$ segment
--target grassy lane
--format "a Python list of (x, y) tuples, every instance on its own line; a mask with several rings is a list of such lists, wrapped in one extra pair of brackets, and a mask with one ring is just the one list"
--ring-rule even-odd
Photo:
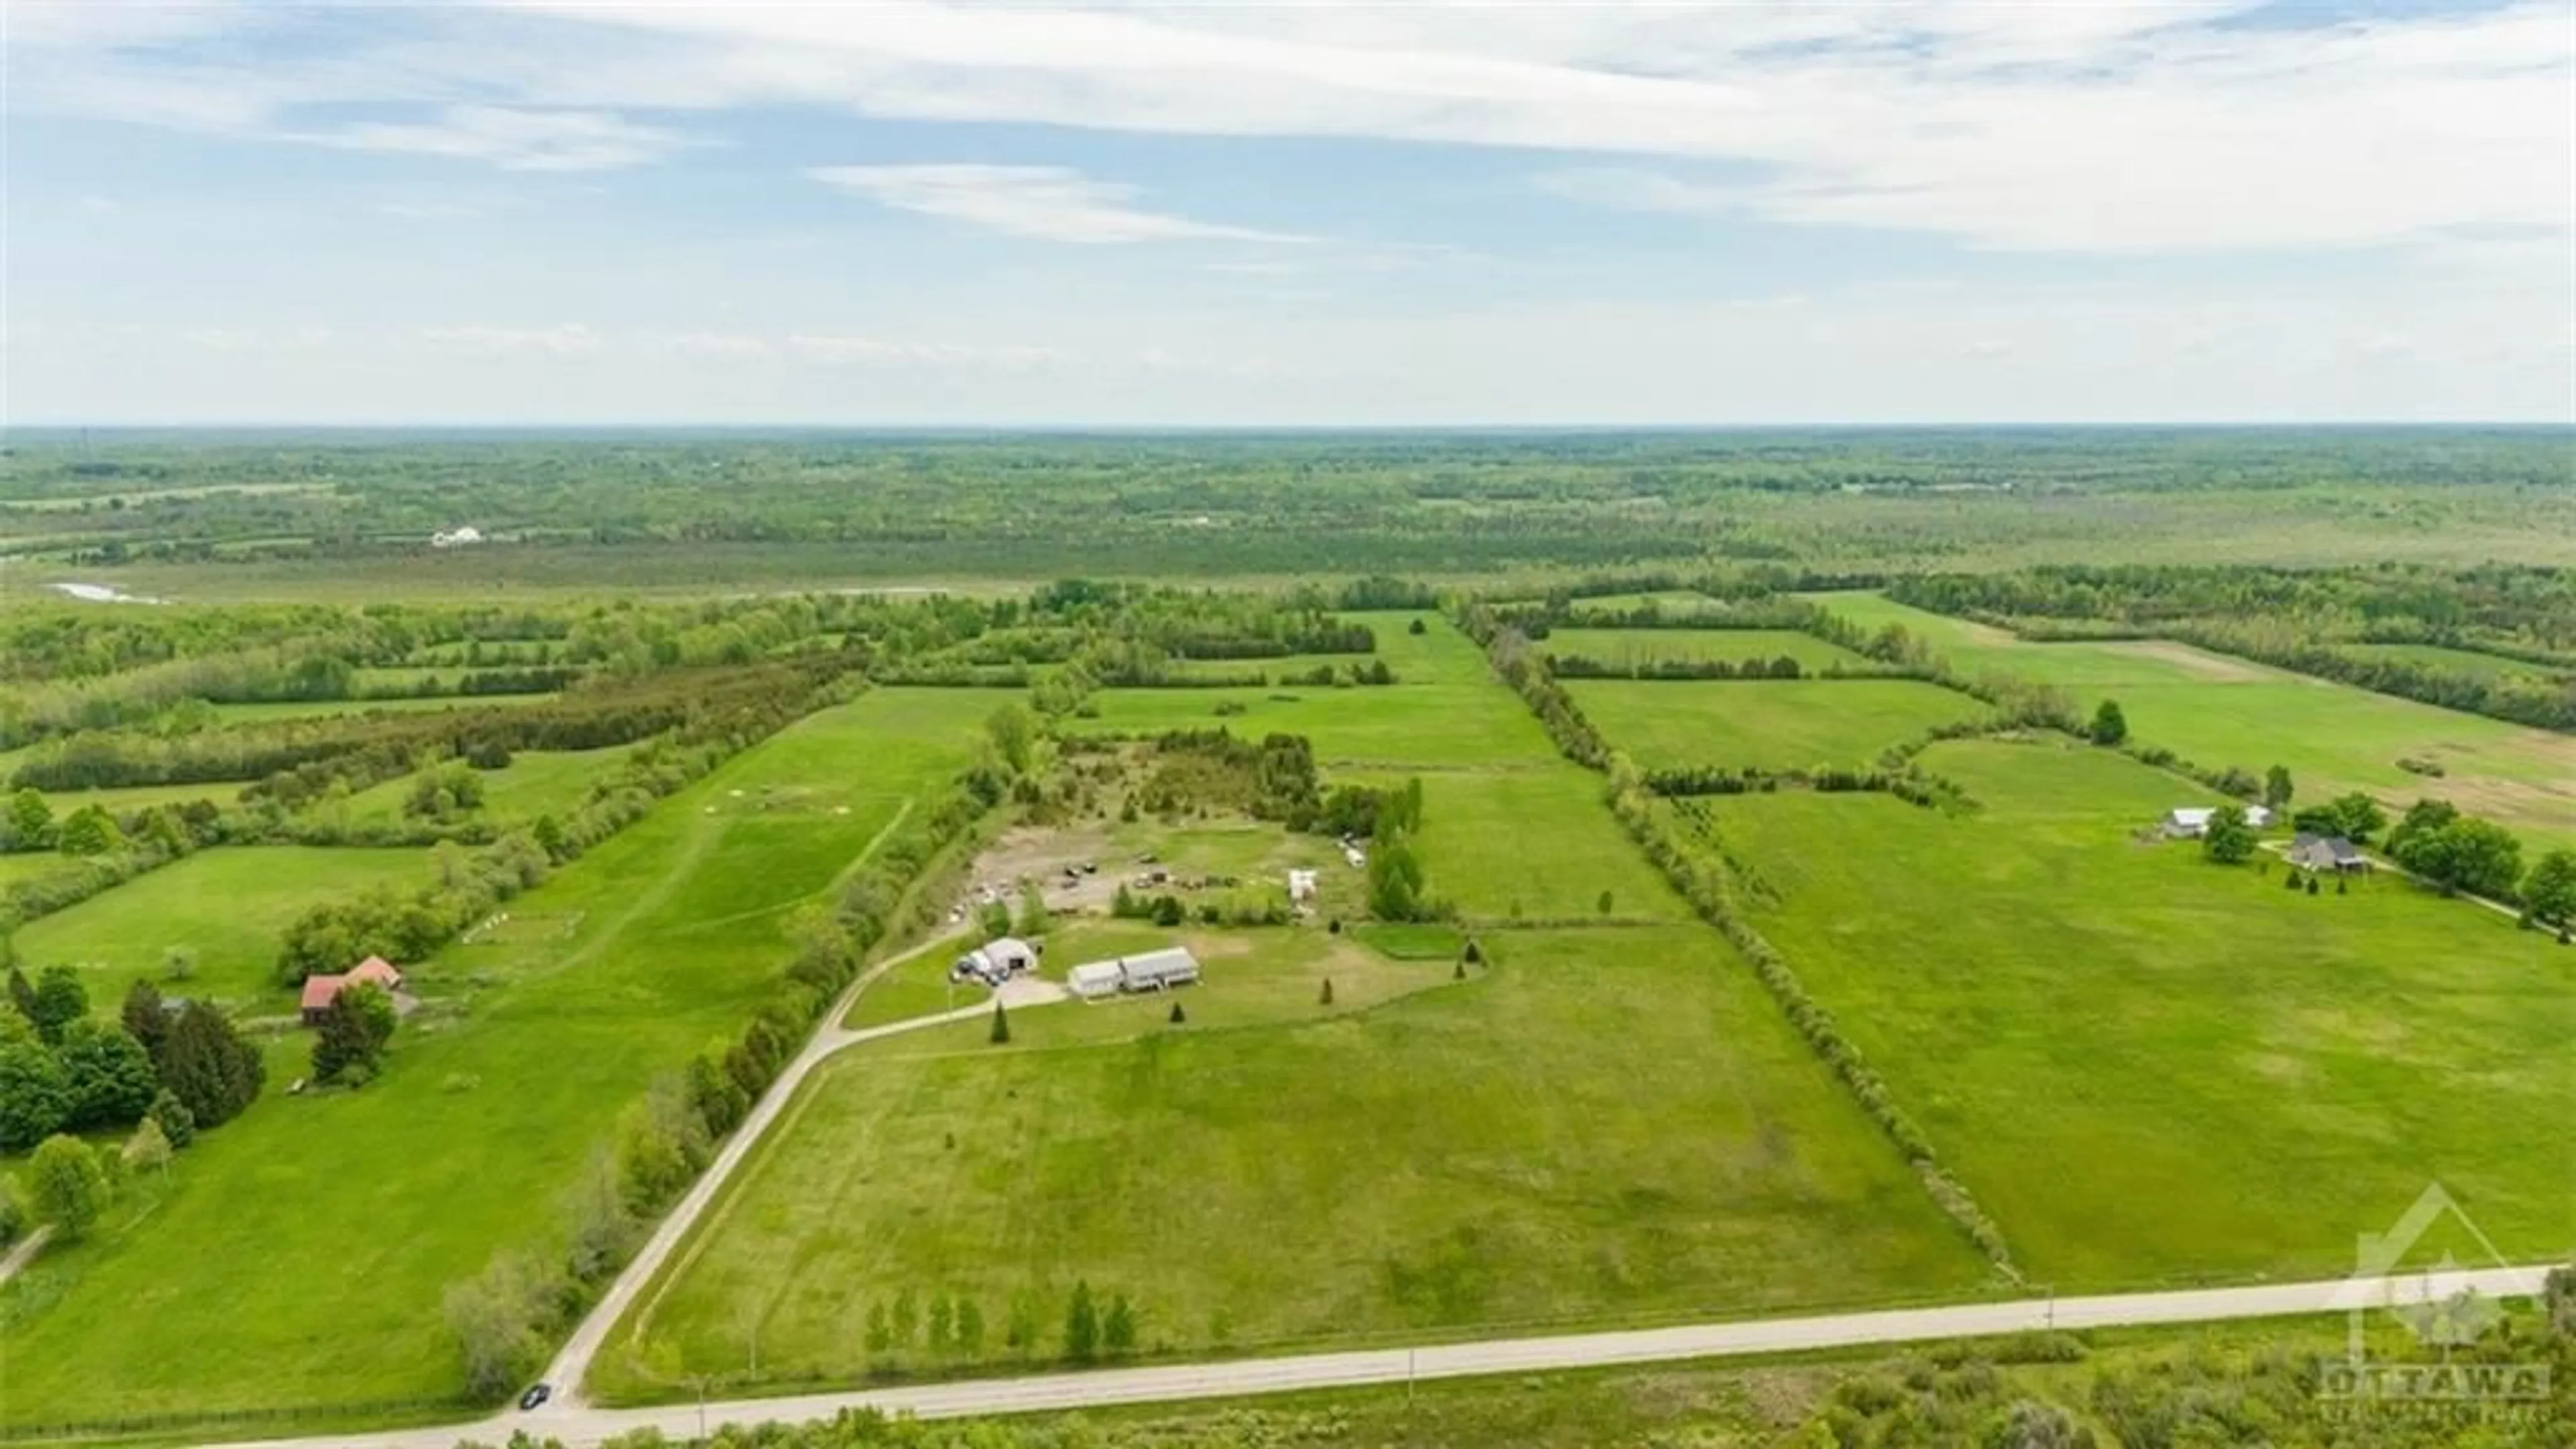
[(511, 906), (512, 927), (479, 944), (453, 946), (413, 974), (436, 1005), (401, 1036), (387, 1076), (364, 1091), (267, 1100), (186, 1155), (161, 1210), (124, 1233), (48, 1256), (0, 1297), (0, 1345), (9, 1369), (0, 1418), (13, 1422), (446, 1395), (461, 1377), (438, 1307), (445, 1285), (476, 1272), (497, 1247), (546, 1238), (588, 1152), (647, 1081), (747, 1017), (786, 954), (783, 913), (830, 883), (911, 797), (937, 787), (964, 762), (987, 699), (961, 693), (885, 691), (805, 721), (727, 765)]

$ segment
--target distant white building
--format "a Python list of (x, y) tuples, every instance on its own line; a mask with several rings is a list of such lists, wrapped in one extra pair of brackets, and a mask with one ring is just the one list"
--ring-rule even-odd
[(1288, 892), (1292, 903), (1306, 903), (1314, 898), (1318, 889), (1318, 872), (1311, 869), (1292, 869), (1287, 872)]
[[(2162, 833), (2173, 838), (2200, 838), (2204, 836), (2219, 807), (2183, 807), (2170, 810), (2159, 825)], [(2273, 812), (2265, 806), (2248, 804), (2240, 807), (2248, 825), (2257, 829), (2266, 828), (2273, 821)]]
[(479, 544), (485, 541), (485, 535), (477, 528), (469, 524), (452, 530), (435, 531), (429, 540), (433, 548), (448, 548)]
[(1123, 974), (1118, 960), (1089, 962), (1074, 967), (1068, 976), (1068, 987), (1077, 998), (1095, 999), (1116, 993), (1123, 985)]

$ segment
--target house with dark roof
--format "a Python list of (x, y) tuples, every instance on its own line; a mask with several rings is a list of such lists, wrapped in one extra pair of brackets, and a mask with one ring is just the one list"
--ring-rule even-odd
[(2287, 856), (2293, 865), (2315, 872), (2339, 874), (2369, 870), (2371, 864), (2360, 848), (2347, 838), (2302, 832), (2294, 838)]

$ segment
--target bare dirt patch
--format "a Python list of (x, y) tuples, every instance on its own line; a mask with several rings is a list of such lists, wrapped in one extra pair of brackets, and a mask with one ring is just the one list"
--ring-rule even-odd
[[(1082, 826), (1069, 828), (1019, 827), (1004, 832), (974, 863), (968, 887), (968, 904), (985, 898), (986, 891), (1011, 899), (1025, 880), (1037, 883), (1050, 910), (1107, 908), (1127, 874), (1105, 829)], [(1082, 873), (1083, 865), (1094, 866), (1093, 872)], [(1068, 878), (1068, 867), (1077, 873)]]
[(2543, 783), (2486, 776), (2452, 776), (2428, 782), (2425, 793), (2443, 796), (2468, 813), (2485, 816), (2504, 824), (2567, 831), (2576, 820), (2576, 779)]
[(2217, 682), (2264, 682), (2278, 677), (2258, 665), (2205, 651), (2190, 645), (2164, 640), (2106, 642), (2099, 647), (2109, 651), (2170, 665), (2196, 678)]

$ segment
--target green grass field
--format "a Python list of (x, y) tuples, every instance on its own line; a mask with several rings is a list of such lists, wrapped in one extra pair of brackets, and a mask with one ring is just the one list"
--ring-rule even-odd
[[(1093, 696), (1096, 717), (1069, 722), (1076, 731), (1135, 733), (1223, 727), (1252, 740), (1273, 732), (1301, 733), (1311, 739), (1318, 761), (1329, 767), (1479, 767), (1545, 764), (1555, 753), (1538, 724), (1525, 713), (1497, 713), (1483, 705), (1487, 686), (1459, 684), (1400, 685), (1369, 688), (1320, 689), (1303, 686), (1267, 689), (1104, 690)], [(1219, 714), (1220, 705), (1240, 706), (1239, 714)]]
[(367, 1090), (285, 1098), (276, 1072), (270, 1097), (181, 1157), (167, 1201), (145, 1222), (45, 1258), (0, 1294), (0, 1343), (10, 1374), (0, 1422), (397, 1399), (454, 1392), (462, 1372), (438, 1307), (445, 1285), (475, 1274), (497, 1248), (546, 1241), (587, 1155), (650, 1079), (745, 1021), (786, 958), (785, 912), (827, 886), (918, 798), (962, 766), (989, 701), (954, 692), (885, 690), (805, 721), (738, 758), (511, 905), (513, 915), (570, 924), (503, 944), (455, 945), (411, 972), (434, 1012), (399, 1035), (386, 1074)]
[[(546, 813), (565, 813), (581, 804), (593, 782), (611, 778), (629, 751), (623, 746), (590, 751), (566, 752), (520, 752), (501, 770), (478, 773), (486, 793), (478, 817), (500, 823), (531, 821)], [(352, 823), (397, 824), (417, 776), (405, 776), (379, 784), (350, 797), (346, 806)]]
[[(1161, 1000), (1090, 1007), (1070, 1003), (1014, 1014), (1011, 1046), (988, 1047), (981, 1021), (869, 1045), (825, 1067), (658, 1296), (615, 1336), (592, 1381), (621, 1397), (670, 1396), (695, 1373), (725, 1384), (857, 1379), (869, 1369), (865, 1316), (903, 1291), (972, 1297), (992, 1326), (977, 1364), (1009, 1363), (1002, 1332), (1015, 1296), (1031, 1302), (1050, 1357), (1074, 1279), (1134, 1300), (1146, 1351), (1198, 1354), (1395, 1332), (1462, 1336), (1487, 1326), (1744, 1312), (1836, 1297), (1974, 1292), (1983, 1267), (1711, 931), (1676, 928), (1502, 933), (1489, 972), (1452, 984), (1442, 963), (1379, 960), (1382, 973), (1433, 977), (1432, 986), (1366, 1011), (1312, 1022), (1311, 972), (1259, 963), (1260, 952), (1354, 950), (1311, 930), (1252, 933), (1249, 957), (1211, 953), (1207, 986), (1176, 992), (1192, 1020), (1169, 1028)], [(1274, 971), (1288, 979), (1229, 1030), (1228, 995)], [(918, 1350), (889, 1355), (916, 1369), (936, 1364)]]
[(1484, 922), (1592, 920), (1600, 915), (1600, 896), (1610, 895), (1612, 918), (1687, 921), (1690, 909), (1632, 845), (1603, 806), (1601, 779), (1567, 763), (1542, 769), (1484, 774), (1431, 774), (1423, 776), (1424, 812), (1419, 844), (1429, 892), (1470, 918)]
[(1768, 662), (1785, 655), (1811, 673), (1836, 664), (1855, 671), (1878, 667), (1863, 656), (1816, 637), (1792, 630), (1734, 629), (1625, 629), (1557, 628), (1537, 647), (1551, 655), (1579, 656), (1618, 666), (1665, 660), (1721, 660), (1733, 663), (1756, 659)]
[(2391, 1223), (2431, 1181), (2444, 1183), (2506, 1253), (2550, 1255), (2576, 1239), (2576, 1169), (2563, 1149), (2565, 1123), (2575, 1117), (2576, 955), (2490, 912), (2385, 878), (2314, 898), (2283, 890), (2281, 871), (2209, 866), (2192, 846), (2138, 844), (2132, 832), (2198, 792), (2111, 753), (2070, 745), (1969, 742), (1934, 746), (1924, 763), (1961, 780), (1986, 810), (1957, 818), (1876, 796), (1753, 795), (1709, 802), (1719, 835), (1753, 866), (1757, 923), (1880, 1072), (2005, 1233), (2027, 1273), (2063, 1288), (2348, 1271), (2356, 1235)]
[[(1816, 595), (1844, 616), (1871, 627), (1894, 621), (1930, 641), (1964, 671), (1993, 668), (2072, 689), (2086, 707), (2104, 694), (2120, 700), (2134, 740), (2167, 748), (2206, 768), (2242, 767), (2258, 775), (2275, 762), (2289, 767), (2303, 799), (2365, 789), (2398, 809), (2420, 796), (2438, 796), (2514, 829), (2534, 846), (2576, 845), (2576, 739), (2357, 689), (2169, 643), (2021, 643), (2002, 631), (1913, 609), (1870, 594)], [(2396, 760), (2415, 756), (2441, 762), (2446, 776), (2426, 779), (2398, 768)]]
[(1985, 707), (1969, 696), (1913, 680), (1710, 682), (1575, 680), (1566, 685), (1581, 710), (1613, 745), (1627, 751), (1644, 767), (1711, 766), (1780, 769), (1870, 765), (1884, 749), (1918, 736), (1934, 725), (1976, 718)]
[[(83, 969), (94, 1006), (110, 1011), (135, 979), (151, 979), (167, 995), (206, 997), (255, 1015), (291, 1013), (295, 997), (274, 980), (282, 930), (306, 909), (384, 883), (406, 888), (428, 884), (431, 871), (425, 851), (253, 846), (210, 849), (151, 872), (63, 911), (37, 919), (18, 930), (15, 948), (31, 964), (69, 964)], [(187, 980), (164, 979), (165, 956), (174, 946), (195, 953), (195, 971)]]

